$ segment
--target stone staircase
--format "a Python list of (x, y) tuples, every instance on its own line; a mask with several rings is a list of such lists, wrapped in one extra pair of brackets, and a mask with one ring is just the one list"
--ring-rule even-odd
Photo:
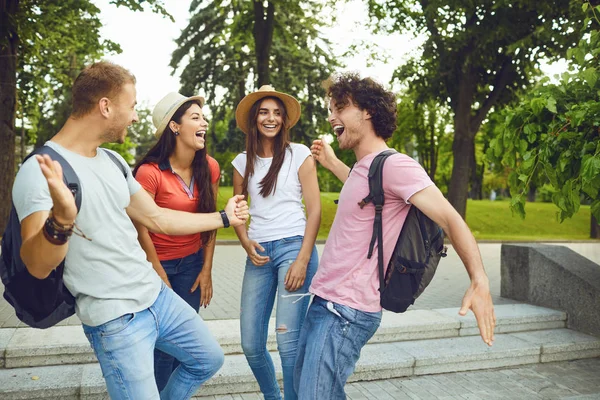
[[(491, 348), (482, 343), (473, 315), (458, 317), (458, 308), (408, 311), (404, 314), (385, 313), (379, 330), (362, 352), (357, 368), (349, 381), (376, 380), (409, 376), (484, 369), (596, 357), (600, 357), (600, 338), (583, 334), (566, 328), (567, 315), (563, 312), (524, 304), (496, 305), (497, 324), (495, 344)], [(101, 371), (80, 326), (63, 326), (42, 330), (27, 328), (0, 328), (0, 399), (79, 399), (92, 400), (108, 398)], [(225, 366), (218, 373), (197, 392), (198, 397), (258, 391), (258, 386), (241, 352), (238, 319), (206, 321), (226, 352)], [(277, 356), (274, 331), (272, 327), (268, 344), (273, 356), (278, 374), (281, 379), (280, 363)]]

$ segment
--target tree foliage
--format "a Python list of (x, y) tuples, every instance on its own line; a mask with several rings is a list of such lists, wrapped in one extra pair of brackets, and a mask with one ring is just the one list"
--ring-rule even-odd
[(178, 49), (172, 55), (171, 66), (175, 69), (182, 67), (181, 79), (182, 93), (190, 95), (202, 88), (207, 95), (207, 104), (210, 108), (213, 120), (210, 128), (211, 152), (240, 151), (243, 147), (244, 136), (235, 128), (234, 111), (238, 103), (247, 93), (264, 84), (271, 84), (276, 90), (285, 92), (297, 97), (302, 106), (302, 118), (292, 132), (292, 140), (307, 143), (325, 130), (327, 112), (323, 99), (322, 81), (328, 77), (337, 64), (331, 55), (328, 41), (321, 36), (319, 29), (326, 25), (321, 11), (324, 5), (322, 1), (277, 1), (251, 2), (239, 0), (217, 0), (209, 1), (193, 0), (190, 6), (190, 21), (177, 40)]
[[(17, 75), (18, 113), (20, 125), (29, 127), (30, 140), (35, 142), (41, 119), (50, 119), (54, 108), (64, 100), (65, 93), (78, 73), (85, 64), (100, 57), (104, 53), (110, 51), (120, 51), (117, 45), (111, 41), (102, 42), (99, 38), (101, 23), (99, 18), (100, 10), (88, 0), (73, 0), (66, 2), (51, 2), (35, 0), (22, 0), (21, 5), (21, 12), (17, 17), (19, 21), (19, 36), (20, 40)], [(46, 139), (54, 134), (50, 132), (41, 132)], [(74, 32), (80, 33), (74, 36)]]
[(436, 183), (440, 152), (440, 148), (444, 147), (445, 142), (451, 142), (452, 136), (447, 128), (451, 125), (450, 113), (447, 107), (441, 106), (434, 98), (423, 102), (416, 93), (409, 91), (401, 95), (398, 107), (397, 128), (388, 144), (393, 147), (417, 159), (422, 165), (432, 180)]
[(409, 86), (418, 93), (436, 98), (443, 104), (448, 104), (454, 115), (453, 167), (448, 199), (461, 214), (465, 215), (469, 179), (475, 152), (474, 138), (491, 109), (505, 104), (513, 98), (515, 91), (530, 85), (533, 77), (539, 74), (538, 65), (540, 59), (555, 59), (564, 55), (567, 48), (576, 43), (580, 35), (578, 29), (583, 19), (581, 8), (572, 0), (557, 0), (545, 2), (534, 2), (526, 0), (368, 0), (370, 17), (375, 30), (411, 32), (426, 37), (422, 50), (422, 54), (414, 57), (397, 71), (396, 78)]
[(137, 162), (156, 144), (157, 140), (155, 134), (156, 129), (152, 122), (152, 111), (146, 106), (138, 106), (136, 109), (139, 121), (128, 128), (128, 135), (135, 148), (135, 162)]
[[(32, 0), (6, 0), (0, 2), (0, 105), (0, 191), (0, 231), (5, 227), (10, 207), (11, 190), (15, 173), (15, 121), (18, 115), (21, 125), (21, 132), (28, 134), (28, 140), (35, 141), (41, 135), (47, 138), (55, 132), (53, 128), (62, 124), (64, 115), (68, 115), (68, 88), (83, 65), (99, 58), (108, 51), (121, 51), (115, 43), (102, 40), (99, 35), (100, 22), (98, 9), (91, 0), (72, 0), (54, 1)], [(110, 0), (112, 4), (138, 10), (149, 8), (156, 12), (167, 14), (160, 0)]]
[(583, 24), (584, 35), (577, 46), (568, 50), (568, 57), (571, 61), (570, 71), (563, 73), (556, 84), (546, 78), (524, 95), (518, 105), (504, 110), (504, 121), (501, 134), (493, 140), (487, 156), (492, 160), (510, 168), (509, 183), (512, 194), (511, 209), (519, 215), (525, 217), (525, 195), (532, 180), (538, 175), (544, 176), (554, 190), (552, 201), (559, 208), (558, 216), (561, 221), (572, 216), (578, 211), (582, 200), (591, 203), (591, 213), (600, 221), (600, 75), (598, 69), (600, 54), (600, 6), (593, 7), (587, 0), (582, 7), (589, 14)]

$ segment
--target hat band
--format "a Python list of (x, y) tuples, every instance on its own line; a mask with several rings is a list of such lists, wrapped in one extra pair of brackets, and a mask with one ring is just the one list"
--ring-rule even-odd
[(180, 101), (182, 100), (180, 98), (172, 103), (171, 104), (168, 108), (168, 111), (163, 115), (162, 119), (166, 118)]

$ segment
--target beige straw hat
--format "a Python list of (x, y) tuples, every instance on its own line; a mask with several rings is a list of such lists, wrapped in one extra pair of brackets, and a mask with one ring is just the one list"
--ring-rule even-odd
[(200, 106), (202, 107), (205, 101), (203, 97), (199, 96), (186, 97), (176, 92), (169, 93), (158, 102), (154, 108), (152, 115), (152, 120), (153, 124), (156, 128), (155, 137), (160, 138), (167, 125), (176, 111), (186, 102), (192, 100), (196, 100), (200, 102)]
[(280, 99), (283, 103), (286, 109), (287, 119), (287, 129), (292, 128), (299, 120), (301, 111), (301, 107), (298, 101), (293, 97), (287, 94), (276, 91), (271, 85), (263, 85), (256, 91), (245, 96), (238, 105), (236, 111), (236, 119), (237, 125), (243, 132), (247, 134), (249, 130), (248, 121), (248, 115), (252, 106), (259, 100), (266, 97), (274, 97)]

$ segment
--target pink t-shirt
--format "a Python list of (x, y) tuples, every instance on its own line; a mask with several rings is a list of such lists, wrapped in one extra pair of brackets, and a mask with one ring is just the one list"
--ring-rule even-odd
[[(366, 156), (355, 164), (341, 191), (336, 215), (329, 234), (317, 272), (312, 281), (310, 291), (321, 298), (367, 312), (381, 312), (379, 289), (379, 283), (377, 247), (376, 243), (371, 259), (367, 258), (368, 250), (372, 235), (375, 211), (372, 202), (361, 209), (358, 204), (369, 193), (368, 182), (368, 171), (373, 160), (379, 151)], [(389, 157), (384, 164), (383, 177), (383, 187), (385, 195), (385, 203), (382, 214), (384, 249), (384, 266), (388, 264), (394, 247), (409, 210), (408, 200), (414, 194), (433, 184), (426, 172), (418, 162), (403, 154), (396, 154)]]

